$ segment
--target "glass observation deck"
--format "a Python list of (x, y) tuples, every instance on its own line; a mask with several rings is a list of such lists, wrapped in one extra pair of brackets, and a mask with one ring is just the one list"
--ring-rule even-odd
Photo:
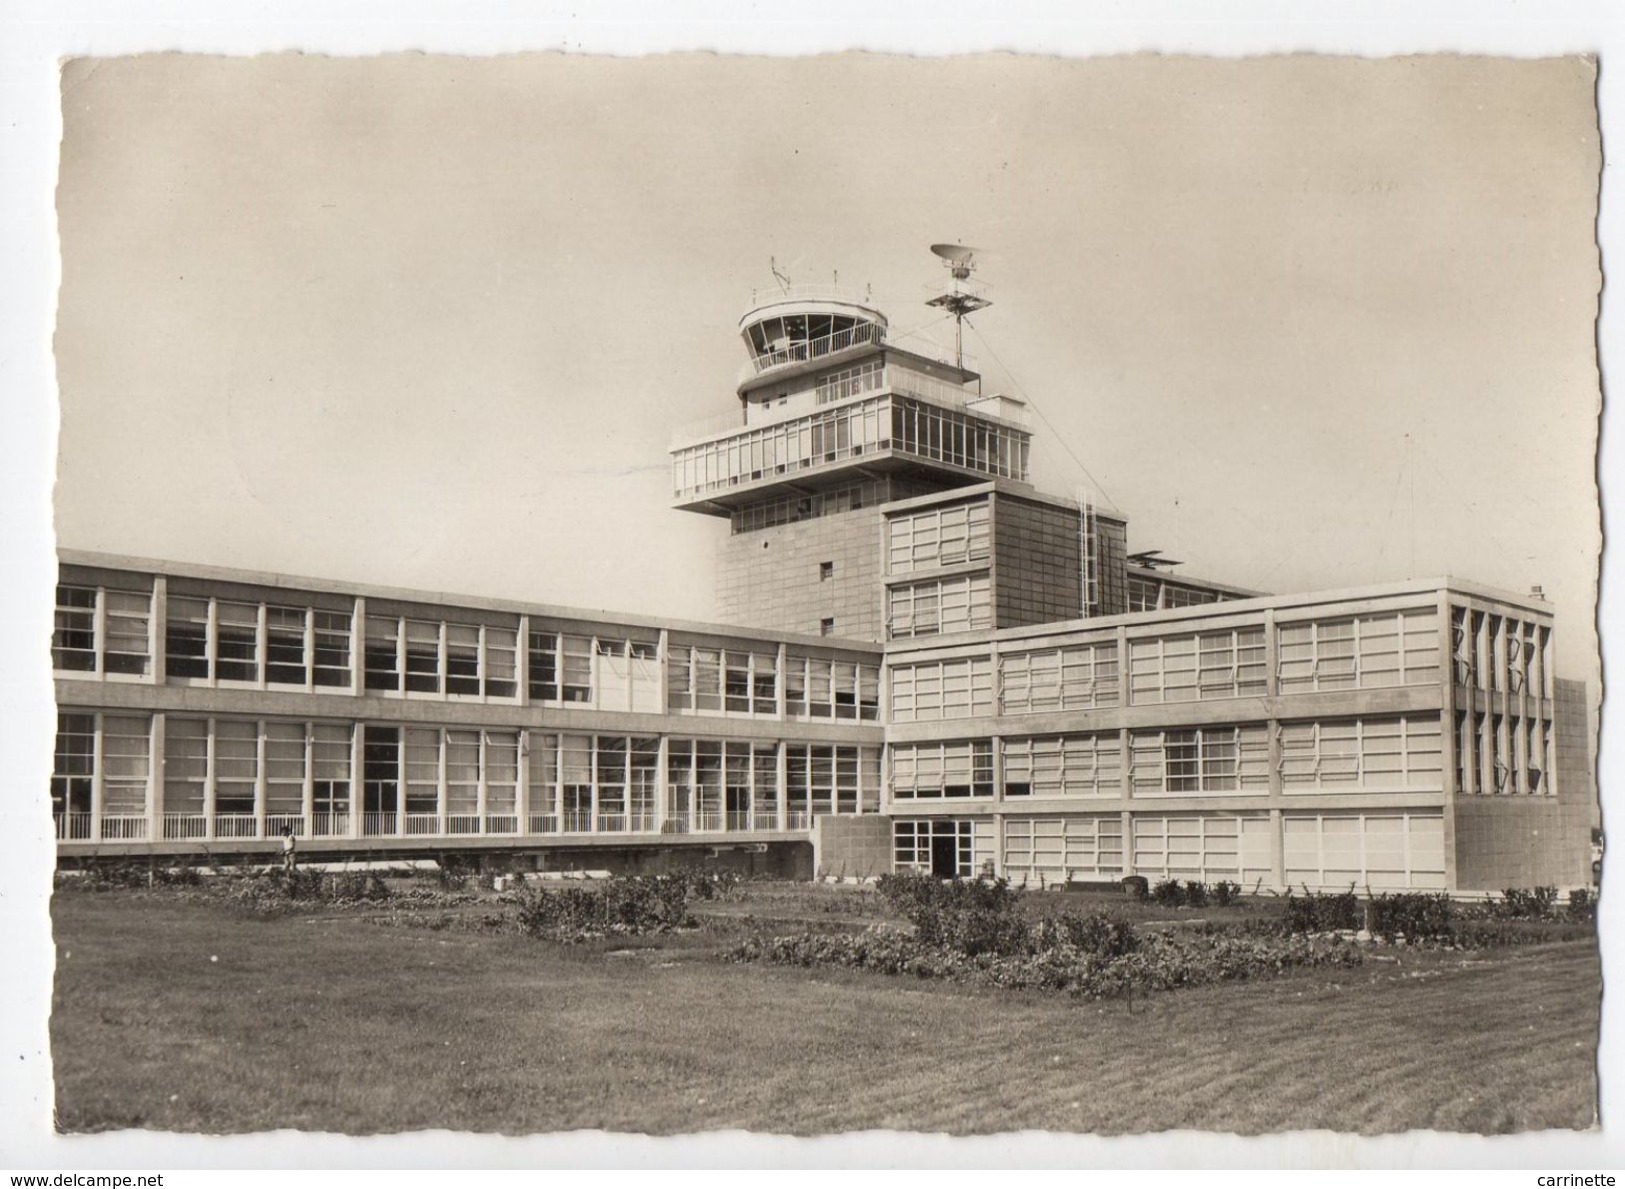
[(891, 365), (877, 375), (872, 390), (841, 396), (812, 412), (769, 423), (740, 426), (673, 449), (674, 497), (678, 507), (721, 514), (761, 496), (776, 484), (816, 485), (860, 465), (871, 472), (946, 469), (973, 476), (1029, 481), (1030, 433), (1019, 424), (965, 406), (975, 396)]
[(865, 345), (880, 345), (885, 339), (887, 318), (855, 291), (835, 285), (782, 285), (779, 290), (753, 295), (752, 308), (740, 319), (740, 331), (750, 357), (751, 370), (756, 376), (791, 364), (805, 363)]

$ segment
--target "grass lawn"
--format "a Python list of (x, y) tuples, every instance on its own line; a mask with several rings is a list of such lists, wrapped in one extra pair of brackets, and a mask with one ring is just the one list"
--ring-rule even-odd
[[(61, 893), (52, 902), (58, 961), (52, 1029), (59, 1127), (70, 1132), (132, 1127), (209, 1133), (291, 1128), (359, 1133), (434, 1128), (515, 1134), (592, 1128), (660, 1134), (730, 1128), (802, 1134), (873, 1128), (979, 1134), (1028, 1128), (1113, 1134), (1186, 1128), (1255, 1133), (1308, 1127), (1371, 1133), (1418, 1128), (1486, 1132), (1592, 1125), (1601, 971), (1595, 943), (1576, 942), (1471, 953), (1414, 952), (1354, 969), (1307, 971), (1261, 982), (1192, 989), (1123, 1005), (855, 973), (725, 964), (716, 958), (747, 923), (635, 943), (570, 947), (504, 934), (380, 927), (354, 911), (258, 919), (226, 906), (158, 893)], [(874, 897), (832, 889), (772, 889), (698, 908), (718, 917), (753, 915), (780, 923), (874, 919)]]

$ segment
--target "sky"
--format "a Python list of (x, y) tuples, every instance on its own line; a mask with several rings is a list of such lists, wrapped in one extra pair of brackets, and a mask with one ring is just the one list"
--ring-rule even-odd
[(1598, 131), (1590, 60), (977, 57), (943, 61), (866, 55), (770, 61), (705, 55), (613, 60), (543, 54), (490, 59), (149, 56), (69, 64), (63, 76), (59, 220), (62, 272), (56, 343), (61, 412), (55, 522), (62, 547), (707, 620), (722, 521), (672, 510), (667, 453), (675, 427), (731, 411), (743, 351), (736, 322), (775, 264), (794, 280), (868, 285), (903, 341), (952, 340), (928, 298), (946, 279), (927, 245), (949, 239), (977, 246), (991, 307), (972, 317), (965, 347), (989, 385), (1032, 402), (1037, 485), (1065, 495), (1084, 487), (1128, 515), (1131, 547), (1164, 549), (1194, 575), (1281, 593), (1449, 574), (1521, 592), (1539, 583), (1558, 607), (1563, 669), (1590, 677), (1598, 536), (1595, 485)]

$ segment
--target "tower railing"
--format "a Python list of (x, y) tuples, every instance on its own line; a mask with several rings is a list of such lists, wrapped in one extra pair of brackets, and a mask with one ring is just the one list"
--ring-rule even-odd
[(782, 365), (811, 360), (863, 345), (877, 345), (885, 341), (885, 329), (877, 323), (859, 323), (853, 326), (825, 335), (807, 339), (792, 341), (779, 348), (756, 354), (752, 360), (757, 375)]
[(784, 302), (809, 301), (832, 301), (872, 308), (872, 300), (868, 294), (853, 288), (831, 283), (805, 282), (751, 290), (751, 303), (750, 312)]

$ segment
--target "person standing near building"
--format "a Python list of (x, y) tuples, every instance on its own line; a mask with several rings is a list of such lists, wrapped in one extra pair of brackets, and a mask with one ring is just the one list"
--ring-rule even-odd
[(282, 830), (282, 853), (283, 869), (285, 873), (290, 875), (294, 873), (296, 868), (296, 847), (295, 838), (291, 827), (285, 825)]

